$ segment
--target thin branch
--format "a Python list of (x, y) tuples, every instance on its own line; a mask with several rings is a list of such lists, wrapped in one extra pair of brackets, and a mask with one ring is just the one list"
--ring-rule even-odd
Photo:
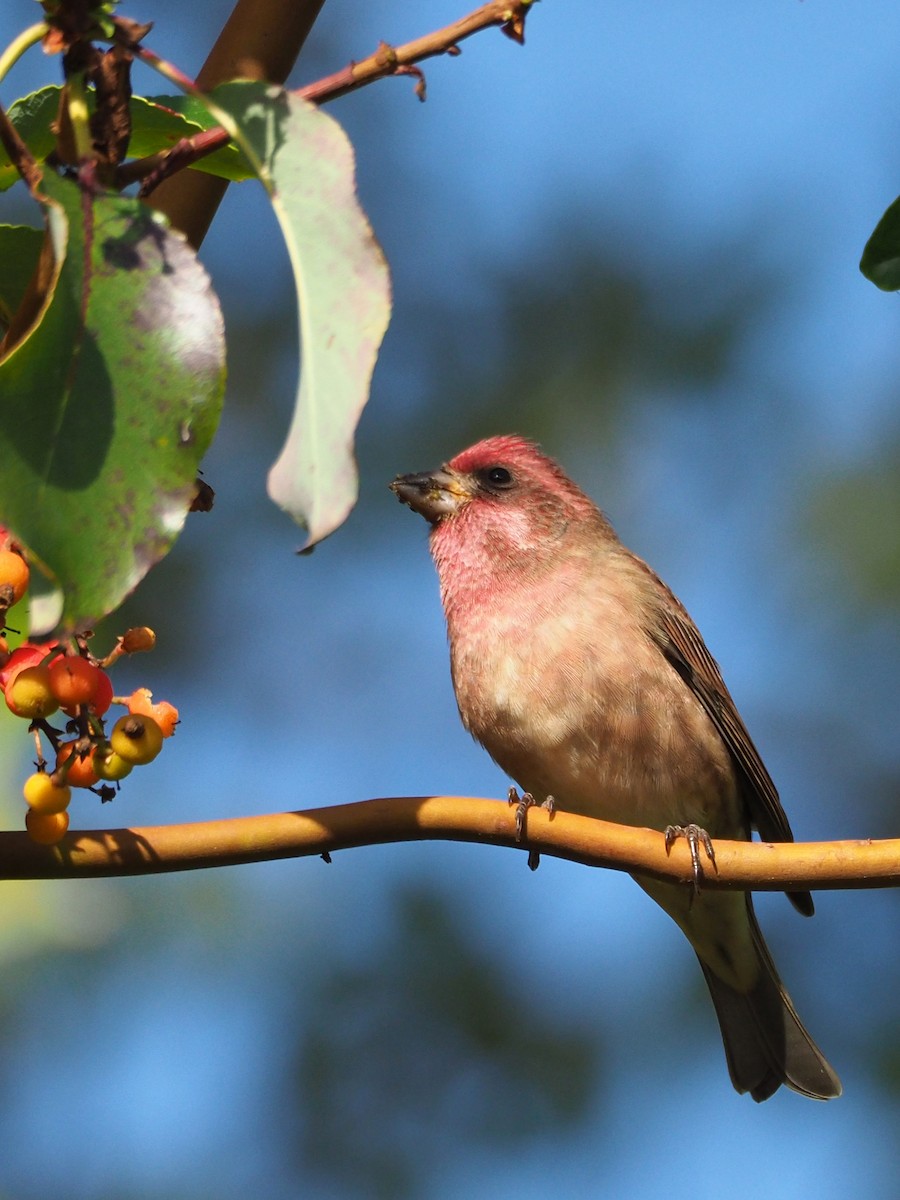
[[(498, 26), (518, 43), (524, 40), (524, 18), (535, 0), (494, 0), (448, 26), (395, 48), (382, 42), (375, 54), (297, 90), (293, 93), (320, 105), (391, 75), (412, 75), (416, 80), (416, 95), (425, 99), (425, 79), (415, 64), (433, 56), (460, 54), (458, 43), (484, 29)], [(229, 133), (218, 126), (177, 144), (173, 149), (121, 166), (116, 180), (121, 187), (141, 178), (149, 179), (144, 195), (169, 216), (175, 226), (188, 233), (192, 244), (199, 246), (228, 183), (224, 179), (181, 170), (230, 143)], [(212, 55), (194, 85), (187, 78), (185, 90), (208, 90), (221, 79), (210, 68)], [(235, 59), (236, 43), (233, 35), (220, 70), (240, 65), (247, 75), (247, 62)], [(269, 70), (265, 77), (278, 82), (280, 73)], [(148, 57), (150, 51), (134, 49), (138, 57)]]
[[(685, 842), (677, 842), (667, 856), (663, 834), (537, 808), (527, 811), (526, 842), (516, 842), (515, 811), (508, 803), (453, 795), (378, 799), (310, 810), (160, 827), (70, 832), (58, 847), (39, 847), (23, 832), (0, 833), (0, 879), (90, 878), (152, 874), (326, 854), (358, 846), (420, 840), (463, 841), (530, 850), (584, 864), (640, 873), (687, 884), (692, 881), (690, 854)], [(716, 841), (717, 874), (707, 867), (706, 888), (742, 890), (778, 890), (868, 888), (900, 885), (900, 840), (780, 844)]]
[(0, 106), (0, 141), (10, 160), (33, 193), (37, 191), (42, 178), (42, 172), (33, 155), (10, 120), (4, 109)]
[(443, 54), (459, 54), (458, 43), (487, 28), (499, 26), (516, 41), (524, 41), (524, 20), (534, 0), (493, 0), (464, 17), (441, 29), (397, 47), (382, 43), (374, 54), (358, 63), (351, 63), (338, 72), (298, 89), (296, 94), (317, 104), (332, 100), (377, 80), (395, 74), (408, 74), (412, 65)]

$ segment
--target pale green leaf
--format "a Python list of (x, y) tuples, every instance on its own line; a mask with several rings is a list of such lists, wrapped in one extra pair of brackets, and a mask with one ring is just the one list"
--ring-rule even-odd
[(356, 500), (359, 487), (352, 443), (360, 415), (368, 397), (373, 369), (390, 314), (390, 282), (387, 264), (356, 196), (353, 147), (339, 125), (315, 106), (277, 87), (255, 82), (236, 82), (215, 89), (213, 99), (237, 124), (242, 147), (268, 190), (287, 245), (297, 287), (302, 357), (300, 384), (289, 434), (268, 481), (270, 497), (308, 531), (307, 545), (323, 539), (343, 522)]

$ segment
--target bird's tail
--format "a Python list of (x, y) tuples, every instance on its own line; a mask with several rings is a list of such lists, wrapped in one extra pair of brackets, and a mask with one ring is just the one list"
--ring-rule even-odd
[(731, 988), (700, 960), (719, 1022), (730, 1075), (735, 1088), (741, 1093), (748, 1092), (758, 1102), (767, 1099), (783, 1084), (804, 1096), (825, 1100), (840, 1096), (842, 1089), (838, 1077), (801, 1022), (780, 979), (755, 917), (749, 893), (747, 899), (748, 915), (760, 966), (759, 979), (751, 991), (743, 992)]

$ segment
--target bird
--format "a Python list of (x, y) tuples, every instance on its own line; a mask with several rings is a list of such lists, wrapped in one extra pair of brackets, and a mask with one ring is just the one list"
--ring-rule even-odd
[[(466, 449), (434, 471), (398, 475), (389, 486), (401, 502), (426, 519), (447, 627), (453, 688), (463, 725), (530, 800), (585, 816), (688, 836), (697, 873), (698, 851), (712, 839), (749, 840), (755, 828), (765, 841), (793, 842), (793, 834), (776, 789), (707, 647), (684, 606), (646, 563), (622, 544), (604, 513), (534, 441), (512, 434), (489, 437)], [(704, 889), (635, 874), (634, 879), (680, 927), (697, 955), (718, 1019), (731, 1081), (737, 1091), (763, 1102), (783, 1085), (809, 1098), (827, 1100), (842, 1094), (839, 1078), (800, 1020), (763, 939), (749, 892)], [(806, 891), (788, 895), (801, 914), (813, 915), (812, 896)]]

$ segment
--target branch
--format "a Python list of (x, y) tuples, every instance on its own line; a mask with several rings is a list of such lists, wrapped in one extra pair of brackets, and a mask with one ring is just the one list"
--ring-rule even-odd
[[(535, 808), (527, 812), (526, 843), (516, 842), (515, 810), (506, 803), (451, 795), (379, 799), (302, 811), (160, 827), (70, 832), (56, 848), (38, 846), (23, 832), (0, 833), (0, 879), (92, 878), (152, 874), (332, 853), (361, 845), (427, 840), (461, 841), (532, 850), (583, 864), (641, 873), (686, 884), (692, 882), (690, 854), (686, 843), (678, 841), (667, 856), (663, 833)], [(708, 868), (704, 886), (713, 889), (780, 891), (805, 889), (870, 888), (900, 885), (900, 839), (793, 844), (716, 841), (717, 874)]]
[[(460, 54), (458, 43), (486, 28), (499, 26), (512, 40), (523, 43), (526, 12), (536, 0), (493, 0), (454, 23), (396, 48), (382, 42), (375, 54), (299, 89), (294, 93), (314, 103), (323, 104), (380, 79), (393, 75), (408, 74), (417, 78), (416, 92), (420, 99), (426, 98), (424, 77), (414, 64), (435, 56)], [(121, 167), (116, 178), (121, 187), (141, 178), (148, 178), (148, 186), (141, 194), (169, 217), (175, 227), (185, 232), (192, 245), (199, 248), (227, 186), (227, 180), (181, 169), (229, 144), (229, 134), (217, 126), (166, 151)], [(242, 6), (241, 0), (195, 83), (202, 92), (236, 75), (259, 74), (273, 82), (283, 82), (292, 64), (285, 54), (277, 63), (270, 58), (252, 56), (249, 47), (241, 54), (237, 18)], [(295, 18), (302, 9), (306, 11), (294, 33), (297, 54), (324, 0), (307, 0), (295, 10)], [(136, 55), (146, 57), (147, 51), (134, 47)], [(270, 0), (276, 10), (284, 0)], [(259, 21), (258, 3), (252, 17)]]
[[(493, 0), (466, 16), (441, 29), (397, 47), (382, 43), (376, 53), (357, 63), (352, 62), (341, 70), (316, 82), (297, 89), (297, 95), (319, 104), (335, 99), (374, 81), (395, 74), (408, 74), (413, 65), (429, 58), (445, 54), (456, 55), (460, 53), (458, 43), (486, 28), (499, 26), (509, 36), (521, 44), (524, 40), (524, 25), (526, 14), (535, 0)], [(417, 89), (420, 98), (424, 99), (424, 84), (421, 79)]]

